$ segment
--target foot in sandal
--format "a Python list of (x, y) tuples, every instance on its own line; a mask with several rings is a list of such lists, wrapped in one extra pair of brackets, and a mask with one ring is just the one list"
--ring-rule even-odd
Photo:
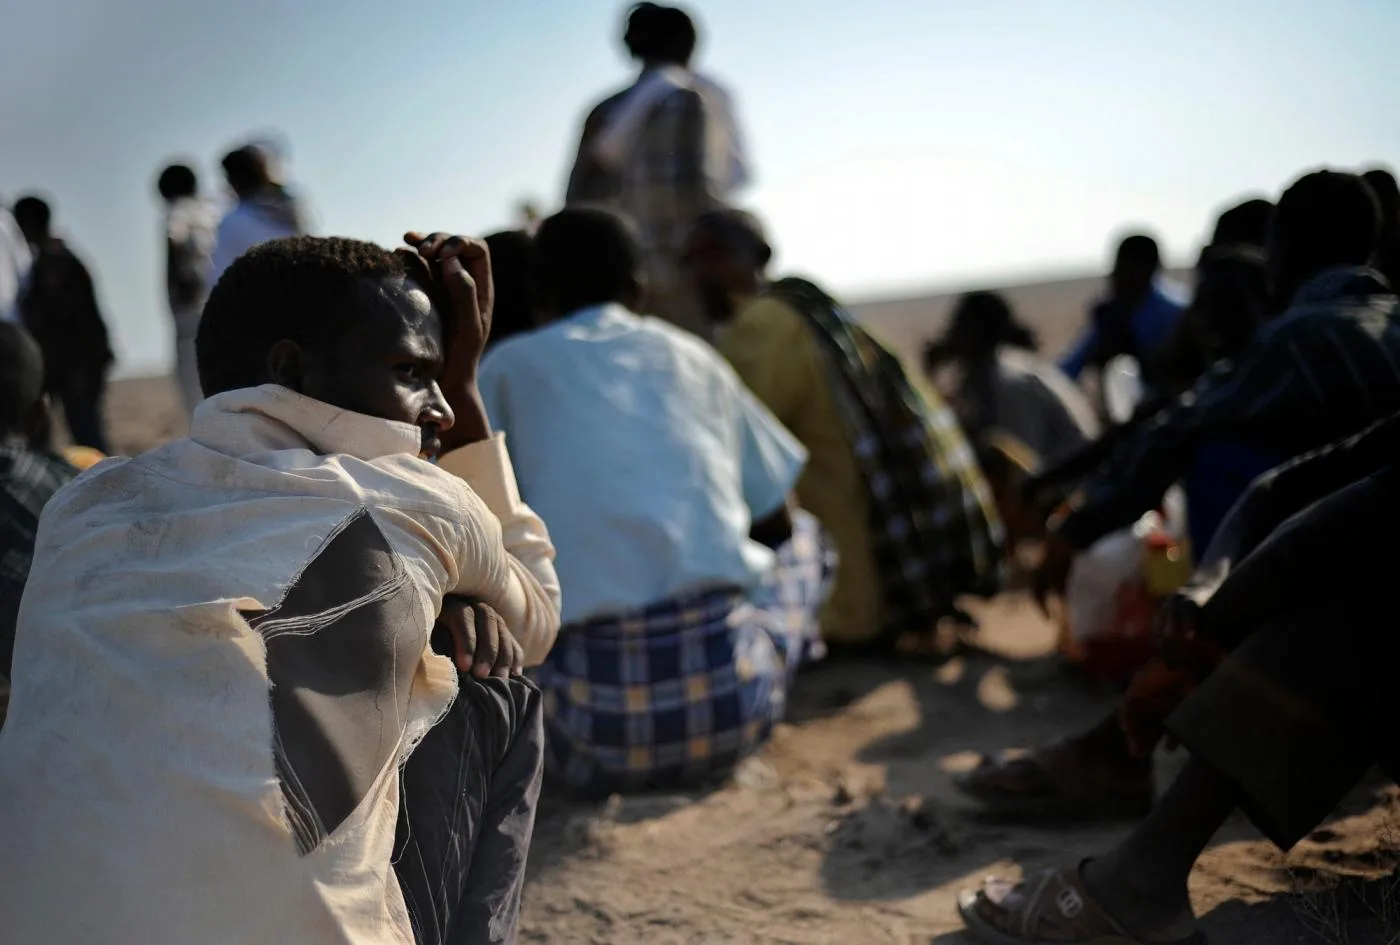
[(957, 908), (975, 938), (990, 945), (1174, 945), (1198, 945), (1206, 940), (1197, 929), (1189, 907), (1169, 924), (1138, 934), (1109, 912), (1085, 882), (1083, 865), (1065, 867), (1035, 875), (1020, 884), (989, 877), (979, 891), (962, 893)]

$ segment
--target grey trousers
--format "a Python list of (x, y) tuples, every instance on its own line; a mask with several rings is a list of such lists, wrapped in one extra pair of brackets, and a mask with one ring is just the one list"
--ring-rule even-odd
[(542, 698), (538, 689), (525, 679), (478, 679), (461, 675), (459, 694), (450, 711), (414, 750), (404, 769), (394, 864), (419, 945), (506, 945), (516, 942), (527, 855), (533, 831), (543, 769), (544, 745)]

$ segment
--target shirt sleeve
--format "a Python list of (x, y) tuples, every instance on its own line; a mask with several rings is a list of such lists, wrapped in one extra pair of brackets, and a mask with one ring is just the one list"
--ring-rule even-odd
[(1091, 324), (1083, 333), (1070, 351), (1062, 357), (1059, 366), (1062, 371), (1072, 379), (1078, 379), (1087, 365), (1090, 356), (1098, 344), (1098, 338), (1097, 327)]
[(465, 566), (475, 557), (489, 557), (501, 553), (495, 548), (466, 547), (458, 585), (451, 593), (478, 598), (495, 608), (524, 650), (526, 666), (539, 665), (549, 653), (560, 627), (561, 591), (554, 565), (555, 551), (543, 522), (520, 498), (504, 435), (499, 433), (487, 440), (469, 445), (442, 456), (438, 467), (466, 482), (500, 522), (506, 568)]
[(1196, 448), (1206, 440), (1235, 435), (1244, 430), (1287, 429), (1312, 422), (1321, 403), (1299, 354), (1300, 339), (1286, 332), (1269, 336), (1237, 365), (1220, 362), (1191, 391), (1183, 394), (1124, 441), (1090, 481), (1056, 530), (1074, 545), (1083, 549), (1108, 533), (1131, 524), (1141, 514), (1155, 507), (1168, 487), (1188, 470)]
[(794, 487), (807, 459), (806, 450), (757, 398), (736, 380), (734, 384), (739, 404), (741, 478), (744, 498), (754, 522), (767, 518), (783, 506)]

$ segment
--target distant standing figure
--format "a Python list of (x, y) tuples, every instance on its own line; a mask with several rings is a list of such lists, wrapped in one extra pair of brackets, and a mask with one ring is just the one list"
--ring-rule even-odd
[(101, 413), (108, 369), (114, 360), (106, 326), (98, 305), (93, 281), (87, 268), (51, 230), (52, 210), (47, 202), (33, 195), (16, 201), (14, 216), (32, 250), (34, 262), (20, 305), (22, 321), (41, 348), (44, 362), (45, 390), (62, 404), (72, 440), (77, 444), (107, 453)]
[(228, 153), (221, 163), (229, 186), (237, 197), (237, 203), (223, 218), (218, 226), (208, 283), (211, 287), (234, 260), (254, 246), (266, 241), (305, 234), (306, 228), (300, 203), (278, 179), (275, 167), (275, 156), (265, 146), (247, 145)]
[(202, 398), (195, 356), (195, 340), (209, 282), (217, 219), (210, 205), (199, 196), (197, 177), (192, 169), (182, 164), (173, 164), (163, 169), (156, 185), (166, 207), (167, 288), (170, 310), (175, 323), (177, 376), (187, 415), (191, 413)]
[(702, 212), (726, 204), (750, 177), (731, 98), (717, 83), (694, 72), (689, 65), (698, 40), (695, 24), (683, 10), (645, 2), (633, 8), (628, 18), (624, 41), (632, 57), (641, 63), (642, 71), (634, 85), (602, 101), (587, 117), (567, 192), (568, 205), (600, 204), (630, 217), (640, 229), (649, 284), (645, 310), (699, 334), (709, 329), (689, 283), (681, 274), (679, 261), (688, 229)]
[(1151, 236), (1134, 234), (1123, 239), (1117, 250), (1107, 296), (1092, 307), (1089, 326), (1074, 347), (1061, 361), (1060, 368), (1072, 378), (1078, 379), (1087, 367), (1101, 368), (1117, 355), (1129, 355), (1137, 360), (1150, 393), (1158, 391), (1162, 381), (1159, 361), (1170, 345), (1184, 306), (1183, 300), (1172, 296), (1162, 278), (1159, 246)]
[(966, 294), (959, 301), (945, 335), (924, 349), (926, 371), (950, 362), (960, 368), (961, 380), (953, 405), (968, 437), (976, 442), (992, 430), (1004, 430), (1032, 450), (1041, 463), (1055, 463), (1099, 436), (1099, 423), (1087, 398), (1060, 369), (1038, 356), (1035, 334), (1020, 322), (1002, 295), (984, 291)]

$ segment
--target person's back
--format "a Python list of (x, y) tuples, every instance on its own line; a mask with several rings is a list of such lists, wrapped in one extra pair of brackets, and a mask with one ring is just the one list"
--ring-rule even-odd
[(748, 539), (743, 470), (736, 458), (755, 447), (744, 440), (746, 395), (730, 370), (703, 341), (659, 319), (634, 315), (618, 304), (586, 309), (527, 335), (501, 342), (483, 365), (482, 388), (494, 423), (507, 432), (523, 496), (552, 524), (562, 582), (571, 589), (565, 605), (565, 622), (642, 606), (677, 594), (744, 580), (772, 554)]
[(15, 217), (34, 249), (34, 262), (21, 304), (22, 320), (44, 352), (46, 389), (61, 401), (73, 441), (105, 453), (107, 449), (102, 417), (102, 403), (108, 371), (114, 360), (108, 330), (98, 304), (94, 281), (86, 266), (52, 230), (52, 208), (44, 199), (29, 195), (16, 202)]
[(257, 145), (247, 145), (231, 152), (224, 157), (222, 164), (229, 185), (238, 201), (224, 216), (217, 227), (208, 279), (210, 289), (226, 269), (242, 254), (253, 247), (267, 241), (304, 234), (306, 223), (300, 201), (278, 181), (273, 179), (269, 155)]
[(569, 206), (604, 205), (634, 220), (647, 253), (648, 311), (696, 333), (708, 327), (677, 264), (688, 229), (700, 213), (726, 202), (750, 177), (732, 98), (715, 80), (694, 73), (690, 65), (697, 41), (696, 25), (683, 10), (643, 2), (630, 11), (624, 42), (643, 70), (634, 85), (602, 101), (587, 116), (566, 194)]
[[(501, 611), (537, 663), (557, 626), (557, 594), (542, 526), (512, 503), (513, 487), (500, 439), (448, 439), (453, 415), (434, 379), (442, 368), (442, 313), (421, 288), (429, 278), (379, 248), (340, 240), (277, 242), (243, 258), (211, 296), (199, 342), (202, 380), (213, 395), (196, 413), (192, 434), (133, 460), (109, 460), (86, 473), (45, 508), (15, 644), (13, 702), (0, 741), (0, 829), (12, 854), (0, 870), (0, 940), (77, 944), (109, 936), (151, 943), (217, 942), (406, 943), (414, 940), (393, 864), (400, 766), (458, 691), (456, 670), (428, 646), (428, 633), (448, 593), (474, 597)], [(83, 864), (82, 896), (65, 897), (74, 862)], [(462, 444), (436, 467), (419, 458)]]
[(762, 743), (782, 712), (791, 676), (817, 638), (815, 615), (823, 594), (824, 556), (815, 521), (787, 504), (806, 454), (711, 347), (677, 327), (630, 311), (642, 293), (641, 252), (627, 222), (606, 210), (567, 210), (543, 222), (535, 240), (547, 325), (501, 343), (482, 363), (481, 392), (491, 418), (508, 436), (523, 496), (549, 520), (566, 597), (560, 643), (536, 676), (545, 694), (551, 768), (571, 787), (589, 792), (678, 785), (721, 774)]

